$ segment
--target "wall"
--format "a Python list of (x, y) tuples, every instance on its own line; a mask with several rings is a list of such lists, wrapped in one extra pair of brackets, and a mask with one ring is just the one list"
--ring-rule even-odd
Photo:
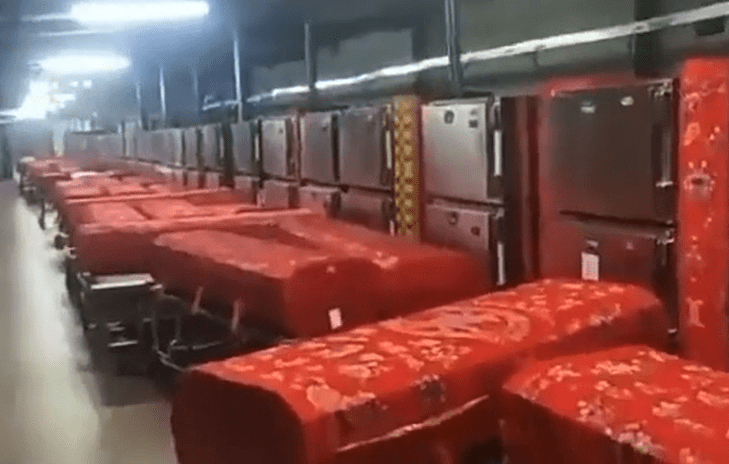
[(407, 64), (413, 62), (413, 29), (404, 29), (397, 31), (379, 31), (342, 41), (336, 46), (323, 47), (317, 53), (317, 67), (320, 80), (355, 76), (388, 66)]
[[(662, 53), (667, 56), (674, 55), (682, 55), (686, 53), (700, 53), (704, 51), (725, 51), (729, 50), (729, 26), (726, 18), (721, 21), (725, 27), (725, 31), (718, 34), (707, 36), (698, 36), (693, 26), (680, 27), (669, 29), (661, 33), (659, 41)], [(708, 5), (717, 2), (702, 0), (661, 0), (660, 5), (660, 13), (665, 14)]]
[(7, 126), (7, 134), (12, 158), (14, 162), (25, 156), (46, 157), (52, 155), (53, 145), (53, 131), (52, 124), (46, 121), (35, 121), (31, 122), (20, 122), (11, 124)]
[(299, 85), (306, 85), (306, 63), (301, 59), (300, 61), (286, 62), (274, 66), (268, 67), (261, 66), (255, 67), (251, 70), (251, 75), (250, 90), (253, 95), (266, 92), (278, 88), (282, 88)]
[[(627, 23), (634, 20), (634, 0), (486, 0), (460, 0), (461, 44), (463, 52), (499, 47), (527, 40)], [(631, 61), (629, 45), (631, 39), (625, 38), (586, 45), (541, 52), (536, 56), (522, 56), (505, 58), (472, 65), (465, 70), (464, 78), (477, 80), (485, 78), (497, 82), (501, 76), (511, 79), (528, 77), (546, 69), (560, 68), (565, 71), (592, 63), (611, 61), (627, 67)]]

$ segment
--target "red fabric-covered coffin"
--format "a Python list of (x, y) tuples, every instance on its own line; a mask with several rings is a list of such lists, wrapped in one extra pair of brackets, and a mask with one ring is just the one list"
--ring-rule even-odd
[[(392, 236), (358, 225), (330, 219), (316, 215), (304, 217), (289, 217), (280, 219), (280, 226), (298, 236), (321, 243), (325, 246), (340, 248), (353, 255), (360, 255), (377, 263), (386, 274), (384, 285), (391, 294), (388, 299), (394, 307), (390, 314), (404, 314), (407, 307), (425, 309), (440, 304), (479, 294), (475, 287), (481, 287), (484, 292), (490, 288), (493, 276), (484, 275), (484, 268), (481, 264), (474, 268), (469, 267), (475, 263), (461, 252), (447, 251), (441, 247)], [(473, 269), (466, 277), (455, 272), (456, 269)], [(459, 288), (470, 288), (477, 293), (462, 294)], [(439, 267), (436, 263), (443, 263)]]
[(234, 230), (244, 224), (270, 221), (281, 215), (309, 215), (314, 214), (306, 210), (297, 210), (275, 211), (255, 211), (228, 216), (210, 216), (123, 223), (93, 224), (80, 225), (77, 229), (73, 239), (79, 264), (82, 269), (93, 274), (117, 274), (149, 272), (149, 258), (152, 253), (154, 239), (160, 234), (178, 231), (205, 229)]
[(237, 302), (245, 307), (244, 323), (260, 327), (293, 338), (314, 336), (404, 314), (483, 293), (490, 288), (490, 282), (479, 263), (466, 254), (396, 238), (318, 216), (284, 217), (266, 224), (250, 225), (231, 232), (202, 230), (162, 235), (156, 241), (153, 275), (172, 291), (193, 299), (200, 290), (205, 305), (228, 316)]
[(151, 193), (139, 195), (122, 195), (111, 197), (101, 197), (74, 199), (64, 202), (63, 208), (67, 225), (72, 228), (79, 225), (94, 222), (86, 219), (89, 215), (85, 211), (88, 206), (93, 204), (104, 205), (111, 205), (117, 203), (125, 203), (130, 207), (135, 208), (141, 213), (147, 214), (146, 219), (159, 219), (171, 217), (167, 209), (156, 207), (161, 213), (155, 215), (155, 206), (144, 206), (145, 204), (160, 205), (153, 200), (165, 200), (172, 201), (172, 207), (179, 206), (177, 202), (182, 201), (184, 205), (190, 208), (200, 210), (198, 216), (213, 215), (227, 215), (242, 210), (248, 210), (248, 204), (242, 201), (243, 196), (228, 190), (189, 190), (177, 192)]
[(634, 286), (561, 280), (546, 280), (513, 289), (324, 337), (213, 363), (189, 370), (181, 379), (173, 402), (172, 425), (179, 464), (215, 464), (422, 463), (458, 463), (467, 449), (498, 436), (498, 396), (503, 382), (527, 361), (639, 341), (665, 347), (666, 320), (662, 304), (653, 294)]
[(511, 464), (607, 464), (611, 463), (710, 464), (729, 463), (729, 375), (641, 346), (628, 346), (591, 354), (559, 358), (530, 366), (512, 378), (505, 386), (503, 436)]

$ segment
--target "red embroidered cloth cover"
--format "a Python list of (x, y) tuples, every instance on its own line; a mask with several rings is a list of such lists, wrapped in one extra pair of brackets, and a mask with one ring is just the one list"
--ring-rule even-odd
[(412, 462), (455, 463), (471, 445), (498, 436), (498, 394), (504, 381), (531, 358), (543, 358), (635, 342), (665, 347), (667, 322), (661, 303), (653, 294), (633, 286), (563, 280), (546, 280), (333, 335), (208, 364), (186, 372), (180, 381), (173, 404), (172, 425), (179, 464), (287, 464)]
[(314, 336), (412, 312), (483, 293), (492, 286), (482, 267), (467, 254), (418, 243), (315, 216), (302, 217), (284, 217), (272, 223), (246, 226), (234, 232), (196, 231), (162, 235), (155, 242), (154, 275), (171, 290), (192, 299), (200, 288), (205, 305), (228, 314), (236, 302), (242, 303), (249, 323), (293, 338)]
[(117, 185), (110, 185), (104, 186), (107, 195), (112, 196), (126, 195), (141, 194), (147, 194), (153, 192), (147, 188), (137, 183), (132, 183), (125, 181)]
[(204, 201), (201, 205), (196, 205), (191, 202), (184, 199), (158, 199), (138, 202), (138, 207), (140, 211), (150, 219), (171, 219), (188, 217), (209, 216), (226, 216), (251, 211), (261, 211), (257, 206), (245, 203), (225, 202), (218, 204), (208, 204)]
[(99, 223), (136, 222), (148, 219), (134, 208), (125, 203), (117, 203), (91, 203), (85, 206), (79, 211), (78, 224)]
[(591, 354), (559, 358), (531, 365), (516, 375), (505, 384), (504, 417), (502, 432), (511, 464), (583, 464), (604, 463), (717, 464), (729, 463), (729, 375), (643, 346), (627, 346)]
[(116, 274), (149, 272), (148, 262), (152, 253), (153, 241), (159, 234), (178, 231), (215, 228), (222, 230), (235, 229), (243, 224), (269, 221), (283, 215), (312, 215), (308, 210), (255, 211), (228, 216), (210, 216), (109, 224), (86, 224), (78, 227), (73, 238), (73, 243), (79, 263), (82, 269), (93, 274)]
[[(70, 228), (90, 221), (83, 219), (89, 215), (85, 211), (87, 206), (92, 204), (105, 205), (111, 205), (117, 203), (125, 203), (131, 207), (137, 207), (151, 200), (183, 200), (185, 205), (193, 204), (196, 208), (211, 206), (204, 210), (205, 214), (211, 213), (219, 215), (233, 214), (231, 212), (254, 210), (256, 206), (245, 203), (241, 204), (240, 196), (225, 190), (188, 190), (190, 191), (169, 192), (123, 195), (112, 197), (102, 197), (75, 199), (69, 200), (64, 203), (65, 219)], [(153, 208), (147, 208), (153, 219), (158, 219), (154, 214)], [(163, 213), (162, 216), (167, 217), (170, 213)]]
[(678, 290), (681, 319), (679, 327), (684, 356), (716, 369), (729, 370), (729, 339), (726, 296), (729, 280), (729, 158), (729, 58), (698, 58), (687, 61), (681, 73), (680, 142), (678, 148), (679, 208), (677, 244)]
[(202, 210), (191, 203), (183, 199), (159, 199), (155, 200), (150, 200), (139, 203), (139, 210), (150, 219), (168, 219), (201, 216), (206, 215), (207, 211)]

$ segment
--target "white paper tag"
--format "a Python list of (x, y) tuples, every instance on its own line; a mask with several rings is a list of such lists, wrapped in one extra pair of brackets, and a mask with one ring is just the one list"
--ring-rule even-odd
[(582, 279), (588, 281), (599, 281), (599, 263), (600, 259), (598, 255), (592, 253), (582, 252)]
[(333, 309), (329, 310), (329, 316), (330, 326), (332, 330), (336, 330), (342, 327), (343, 324), (341, 311), (338, 307)]

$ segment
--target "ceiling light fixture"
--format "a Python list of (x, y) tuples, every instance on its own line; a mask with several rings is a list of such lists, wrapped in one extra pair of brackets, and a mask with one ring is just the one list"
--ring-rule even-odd
[(124, 57), (113, 55), (63, 55), (40, 60), (38, 63), (43, 70), (51, 74), (68, 75), (81, 75), (105, 72), (111, 72), (120, 71), (129, 67), (131, 63), (129, 59)]
[(196, 19), (206, 16), (211, 9), (206, 1), (153, 1), (148, 2), (102, 3), (80, 3), (73, 6), (70, 13), (70, 17), (77, 22), (85, 24), (102, 24), (106, 25), (117, 24), (132, 24), (139, 23), (184, 21)]

